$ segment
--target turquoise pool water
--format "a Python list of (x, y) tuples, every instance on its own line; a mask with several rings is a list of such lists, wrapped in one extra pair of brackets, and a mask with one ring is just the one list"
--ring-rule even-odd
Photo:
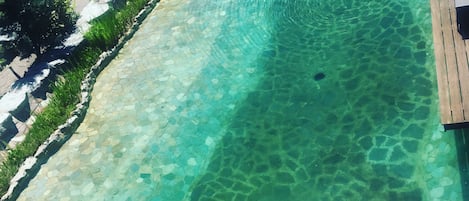
[(310, 0), (233, 1), (229, 0), (208, 1), (168, 0), (160, 3), (121, 52), (99, 76), (92, 94), (93, 98), (85, 120), (74, 135), (41, 169), (17, 200), (221, 200), (290, 201), (319, 200), (463, 200), (453, 133), (444, 133), (438, 122), (438, 106), (433, 57), (429, 3), (415, 0), (328, 1)]

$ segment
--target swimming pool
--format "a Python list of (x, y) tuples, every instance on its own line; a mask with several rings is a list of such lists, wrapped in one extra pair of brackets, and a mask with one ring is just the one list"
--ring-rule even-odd
[(439, 123), (432, 44), (429, 3), (415, 0), (328, 1), (310, 0), (235, 1), (229, 0), (207, 1), (170, 0), (162, 2), (147, 18), (140, 29), (98, 78), (86, 118), (73, 136), (41, 169), (20, 196), (19, 200), (283, 200), (461, 200), (462, 194), (453, 136), (442, 132)]

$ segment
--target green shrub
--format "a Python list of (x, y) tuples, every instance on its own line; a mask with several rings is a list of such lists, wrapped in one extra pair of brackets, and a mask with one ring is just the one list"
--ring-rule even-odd
[(35, 52), (39, 53), (51, 46), (57, 45), (60, 42), (69, 34), (73, 31), (74, 25), (77, 18), (72, 9), (70, 0), (5, 0), (0, 3), (0, 10), (3, 14), (0, 19), (0, 24), (4, 28), (6, 33), (18, 33), (20, 37), (16, 40), (14, 42), (20, 52), (30, 51), (32, 47)]
[(85, 35), (85, 39), (89, 42), (91, 47), (97, 47), (104, 51), (111, 48), (118, 40), (122, 33), (118, 29), (119, 23), (115, 23), (115, 10), (110, 10), (96, 19), (92, 22), (92, 26), (89, 31)]
[(93, 20), (91, 24), (93, 24), (89, 31), (85, 34), (85, 38), (90, 44), (90, 46), (99, 48), (104, 51), (109, 49), (113, 47), (123, 35), (127, 29), (131, 26), (134, 21), (134, 17), (141, 11), (149, 0), (128, 0), (126, 8), (117, 10), (115, 9), (110, 9), (109, 11)]

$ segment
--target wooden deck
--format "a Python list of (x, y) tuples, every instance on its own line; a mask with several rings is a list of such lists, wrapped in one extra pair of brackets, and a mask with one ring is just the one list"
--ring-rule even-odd
[(432, 25), (434, 44), (435, 57), (438, 86), (438, 91), (440, 103), (440, 113), (441, 123), (448, 129), (469, 126), (469, 71), (468, 62), (469, 40), (463, 40), (457, 29), (456, 17), (455, 0), (431, 0)]

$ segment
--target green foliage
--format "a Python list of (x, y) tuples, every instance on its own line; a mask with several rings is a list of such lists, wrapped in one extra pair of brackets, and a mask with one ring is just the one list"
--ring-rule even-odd
[(19, 37), (14, 42), (20, 52), (31, 51), (27, 48), (32, 48), (37, 53), (41, 53), (41, 51), (51, 46), (56, 45), (64, 39), (68, 34), (72, 32), (76, 21), (76, 16), (70, 6), (71, 5), (70, 0), (5, 0), (0, 6), (0, 12), (4, 13), (4, 15), (1, 19), (0, 25), (6, 28), (6, 32), (15, 32), (19, 34)]
[(112, 48), (113, 44), (117, 42), (121, 35), (119, 23), (115, 23), (115, 16), (116, 10), (111, 10), (102, 15), (92, 22), (92, 26), (89, 31), (85, 35), (85, 39), (89, 42), (91, 46), (97, 47), (104, 51), (105, 50)]
[[(70, 116), (70, 114), (74, 109), (80, 98), (80, 90), (81, 82), (91, 66), (95, 64), (103, 50), (108, 50), (102, 48), (110, 48), (115, 45), (119, 38), (129, 27), (138, 13), (149, 0), (135, 0), (127, 2), (127, 6), (120, 10), (110, 10), (101, 17), (93, 22), (90, 33), (86, 34), (87, 43), (76, 48), (72, 55), (68, 59), (69, 67), (65, 69), (60, 80), (53, 85), (53, 95), (50, 100), (49, 104), (41, 114), (37, 115), (36, 120), (26, 136), (25, 140), (9, 153), (7, 158), (0, 167), (0, 193), (3, 194), (8, 190), (10, 180), (16, 173), (20, 165), (28, 156), (32, 156), (40, 145), (44, 142), (57, 127), (65, 122)], [(104, 33), (97, 33), (102, 30)]]
[(5, 53), (5, 49), (0, 43), (0, 72), (5, 66), (6, 62), (5, 55), (4, 57)]
[(109, 49), (113, 47), (113, 45), (117, 43), (120, 37), (122, 37), (126, 30), (131, 26), (134, 21), (134, 17), (141, 11), (149, 0), (128, 0), (125, 8), (117, 10), (118, 9), (112, 9), (92, 21), (92, 26), (89, 31), (85, 34), (85, 38), (90, 44), (90, 46), (97, 47), (104, 51)]
[(93, 48), (88, 46), (76, 50), (75, 53), (68, 58), (68, 62), (72, 68), (84, 69), (89, 70), (89, 66), (90, 67), (95, 64), (98, 59), (100, 54), (101, 54), (101, 50), (97, 48)]

